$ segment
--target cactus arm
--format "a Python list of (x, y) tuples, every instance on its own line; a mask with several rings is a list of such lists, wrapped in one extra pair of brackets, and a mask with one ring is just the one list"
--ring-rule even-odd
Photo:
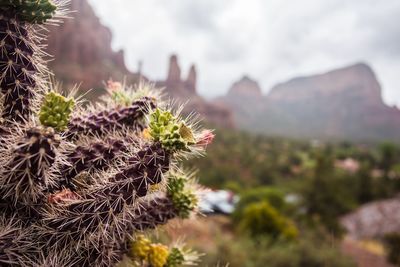
[(162, 149), (159, 144), (154, 144), (138, 152), (136, 156), (130, 160), (133, 163), (111, 178), (109, 182), (99, 185), (82, 195), (80, 200), (75, 201), (66, 207), (53, 215), (48, 219), (48, 225), (60, 232), (70, 231), (73, 232), (80, 232), (77, 237), (81, 239), (85, 238), (85, 234), (95, 231), (103, 230), (113, 223), (118, 223), (117, 215), (124, 211), (128, 207), (135, 203), (136, 198), (145, 196), (148, 190), (148, 186), (152, 184), (160, 183), (164, 174), (169, 170), (170, 161), (169, 154)]
[(116, 159), (126, 152), (127, 152), (129, 144), (125, 142), (135, 142), (127, 137), (127, 140), (123, 140), (115, 138), (108, 138), (105, 140), (96, 140), (89, 144), (77, 146), (72, 152), (68, 153), (66, 157), (69, 164), (66, 164), (61, 167), (63, 176), (58, 189), (62, 189), (64, 187), (75, 190), (77, 186), (74, 178), (79, 174), (83, 172), (106, 171)]
[(169, 170), (171, 154), (169, 152), (162, 148), (161, 144), (155, 143), (140, 151), (134, 156), (129, 159), (128, 162), (129, 165), (123, 170), (112, 178), (111, 182), (119, 183), (119, 182), (128, 180), (134, 187), (136, 192), (139, 197), (144, 196), (147, 194), (150, 185), (159, 184), (162, 180), (164, 172), (165, 173)]
[(3, 198), (9, 198), (13, 203), (22, 202), (26, 204), (33, 203), (44, 197), (44, 191), (48, 185), (56, 183), (48, 173), (50, 167), (54, 164), (56, 156), (58, 142), (57, 137), (51, 129), (32, 128), (27, 131), (23, 137), (12, 150), (13, 154), (5, 167), (5, 172), (0, 178), (0, 188)]
[(89, 134), (105, 135), (113, 130), (130, 129), (135, 129), (136, 127), (141, 125), (140, 122), (149, 111), (151, 109), (155, 107), (154, 99), (148, 97), (144, 97), (135, 101), (129, 107), (116, 107), (109, 110), (105, 110), (97, 113), (92, 113), (85, 115), (72, 118), (72, 119), (68, 127), (69, 129), (68, 134), (72, 137), (76, 137), (81, 134), (88, 135)]
[(32, 114), (32, 109), (31, 104), (36, 94), (35, 89), (37, 82), (35, 77), (38, 67), (33, 57), (34, 51), (34, 45), (28, 34), (28, 29), (25, 24), (14, 19), (7, 18), (5, 15), (0, 15), (0, 69), (1, 73), (0, 80), (0, 84), (1, 90), (4, 95), (3, 110), (2, 118), (19, 121), (27, 120), (28, 116)]

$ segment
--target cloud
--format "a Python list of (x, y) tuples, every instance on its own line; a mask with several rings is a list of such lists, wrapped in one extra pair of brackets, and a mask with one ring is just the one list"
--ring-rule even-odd
[(400, 69), (400, 29), (397, 22), (400, 11), (400, 0), (386, 0), (384, 4), (379, 4), (374, 0), (268, 0), (185, 0), (149, 0), (143, 1), (129, 0), (104, 0), (89, 0), (106, 25), (110, 26), (114, 34), (114, 48), (123, 48), (126, 52), (128, 67), (135, 69), (138, 60), (144, 60), (144, 72), (154, 79), (161, 79), (166, 76), (168, 56), (172, 53), (177, 53), (185, 71), (191, 62), (198, 64), (199, 76), (199, 90), (202, 95), (212, 97), (223, 94), (235, 80), (239, 79), (243, 74), (248, 74), (258, 80), (265, 91), (277, 83), (297, 76), (318, 73), (361, 61), (369, 63), (375, 71), (383, 87), (383, 97), (387, 103), (400, 105), (400, 94), (397, 70)]

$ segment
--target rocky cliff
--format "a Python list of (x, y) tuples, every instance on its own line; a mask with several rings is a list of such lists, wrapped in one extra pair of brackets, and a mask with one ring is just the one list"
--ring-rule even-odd
[(203, 99), (200, 95), (197, 94), (197, 74), (195, 65), (191, 66), (188, 73), (187, 78), (182, 78), (181, 69), (176, 55), (171, 55), (169, 62), (167, 76), (166, 80), (158, 81), (156, 82), (156, 86), (164, 89), (167, 94), (182, 103), (186, 103), (184, 111), (186, 113), (190, 113), (194, 110), (205, 117), (207, 121), (219, 127), (232, 128), (234, 124), (232, 113), (227, 107), (214, 103), (209, 103)]
[(366, 64), (360, 63), (323, 74), (306, 77), (296, 78), (273, 87), (267, 95), (261, 97), (253, 85), (242, 86), (241, 90), (233, 89), (224, 97), (217, 100), (232, 108), (243, 99), (247, 99), (244, 110), (231, 109), (235, 112), (235, 118), (240, 118), (236, 123), (246, 129), (269, 134), (301, 138), (335, 139), (368, 140), (389, 139), (398, 141), (400, 136), (400, 111), (396, 108), (386, 106), (382, 101), (381, 88), (372, 69)]
[(55, 59), (50, 62), (50, 67), (56, 75), (57, 79), (62, 81), (67, 86), (71, 86), (76, 83), (81, 84), (80, 89), (84, 94), (90, 89), (97, 89), (91, 91), (89, 97), (95, 97), (103, 92), (98, 88), (103, 88), (103, 82), (107, 81), (111, 77), (116, 80), (122, 80), (125, 76), (131, 84), (139, 81), (140, 74), (130, 72), (126, 67), (124, 60), (124, 55), (123, 51), (114, 52), (111, 47), (112, 36), (111, 32), (107, 27), (103, 26), (90, 5), (86, 0), (71, 0), (71, 10), (73, 11), (70, 15), (71, 19), (66, 19), (61, 26), (51, 27), (47, 50), (49, 54), (54, 55)]
[[(102, 24), (87, 1), (88, 0), (71, 0), (71, 10), (76, 11), (71, 13), (72, 19), (67, 19), (60, 27), (51, 27), (47, 52), (55, 56), (55, 60), (50, 62), (50, 67), (56, 75), (57, 79), (62, 81), (67, 88), (77, 84), (81, 84), (80, 89), (90, 99), (94, 99), (104, 93), (104, 82), (111, 78), (118, 81), (125, 78), (128, 84), (138, 83), (141, 79), (148, 80), (139, 73), (133, 73), (126, 68), (123, 51), (114, 52), (111, 47), (112, 35), (110, 30)], [(165, 88), (167, 95), (177, 99), (182, 103), (188, 102), (185, 108), (187, 114), (194, 110), (204, 117), (208, 122), (221, 127), (233, 127), (233, 119), (230, 110), (207, 102), (196, 93), (197, 75), (195, 65), (191, 66), (186, 79), (182, 79), (177, 56), (171, 56), (166, 80), (156, 82), (157, 87)], [(88, 92), (89, 89), (94, 89)]]
[(197, 83), (197, 74), (195, 65), (191, 65), (187, 78), (182, 78), (182, 74), (177, 55), (172, 55), (169, 60), (167, 76), (165, 80), (157, 81), (156, 84), (157, 87), (165, 88), (166, 92), (170, 95), (174, 97), (183, 98), (195, 98), (199, 97), (196, 92), (197, 88), (196, 89)]

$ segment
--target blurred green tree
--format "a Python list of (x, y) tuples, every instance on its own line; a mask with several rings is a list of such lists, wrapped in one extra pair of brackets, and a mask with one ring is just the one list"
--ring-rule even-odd
[(279, 213), (272, 205), (265, 201), (249, 204), (244, 210), (243, 215), (239, 224), (239, 229), (244, 232), (248, 233), (254, 238), (258, 238), (264, 236), (268, 236), (274, 239), (282, 238), (287, 240), (291, 240), (295, 239), (298, 235), (298, 230), (294, 224), (288, 219)]

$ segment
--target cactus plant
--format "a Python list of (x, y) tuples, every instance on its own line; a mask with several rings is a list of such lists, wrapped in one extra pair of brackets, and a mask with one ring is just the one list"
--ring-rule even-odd
[(179, 168), (179, 161), (188, 156), (200, 154), (213, 138), (211, 131), (200, 132), (194, 124), (183, 118), (161, 99), (150, 86), (142, 84), (135, 90), (118, 83), (111, 83), (112, 91), (102, 102), (84, 107), (72, 98), (63, 96), (52, 88), (41, 49), (44, 34), (38, 32), (46, 23), (55, 21), (65, 5), (67, 0), (6, 0), (0, 3), (0, 81), (2, 108), (0, 135), (0, 266), (116, 266), (121, 263), (131, 266), (175, 267), (193, 263), (195, 257), (188, 250), (150, 242), (141, 234), (175, 218), (186, 218), (196, 211), (199, 190), (192, 178)]

